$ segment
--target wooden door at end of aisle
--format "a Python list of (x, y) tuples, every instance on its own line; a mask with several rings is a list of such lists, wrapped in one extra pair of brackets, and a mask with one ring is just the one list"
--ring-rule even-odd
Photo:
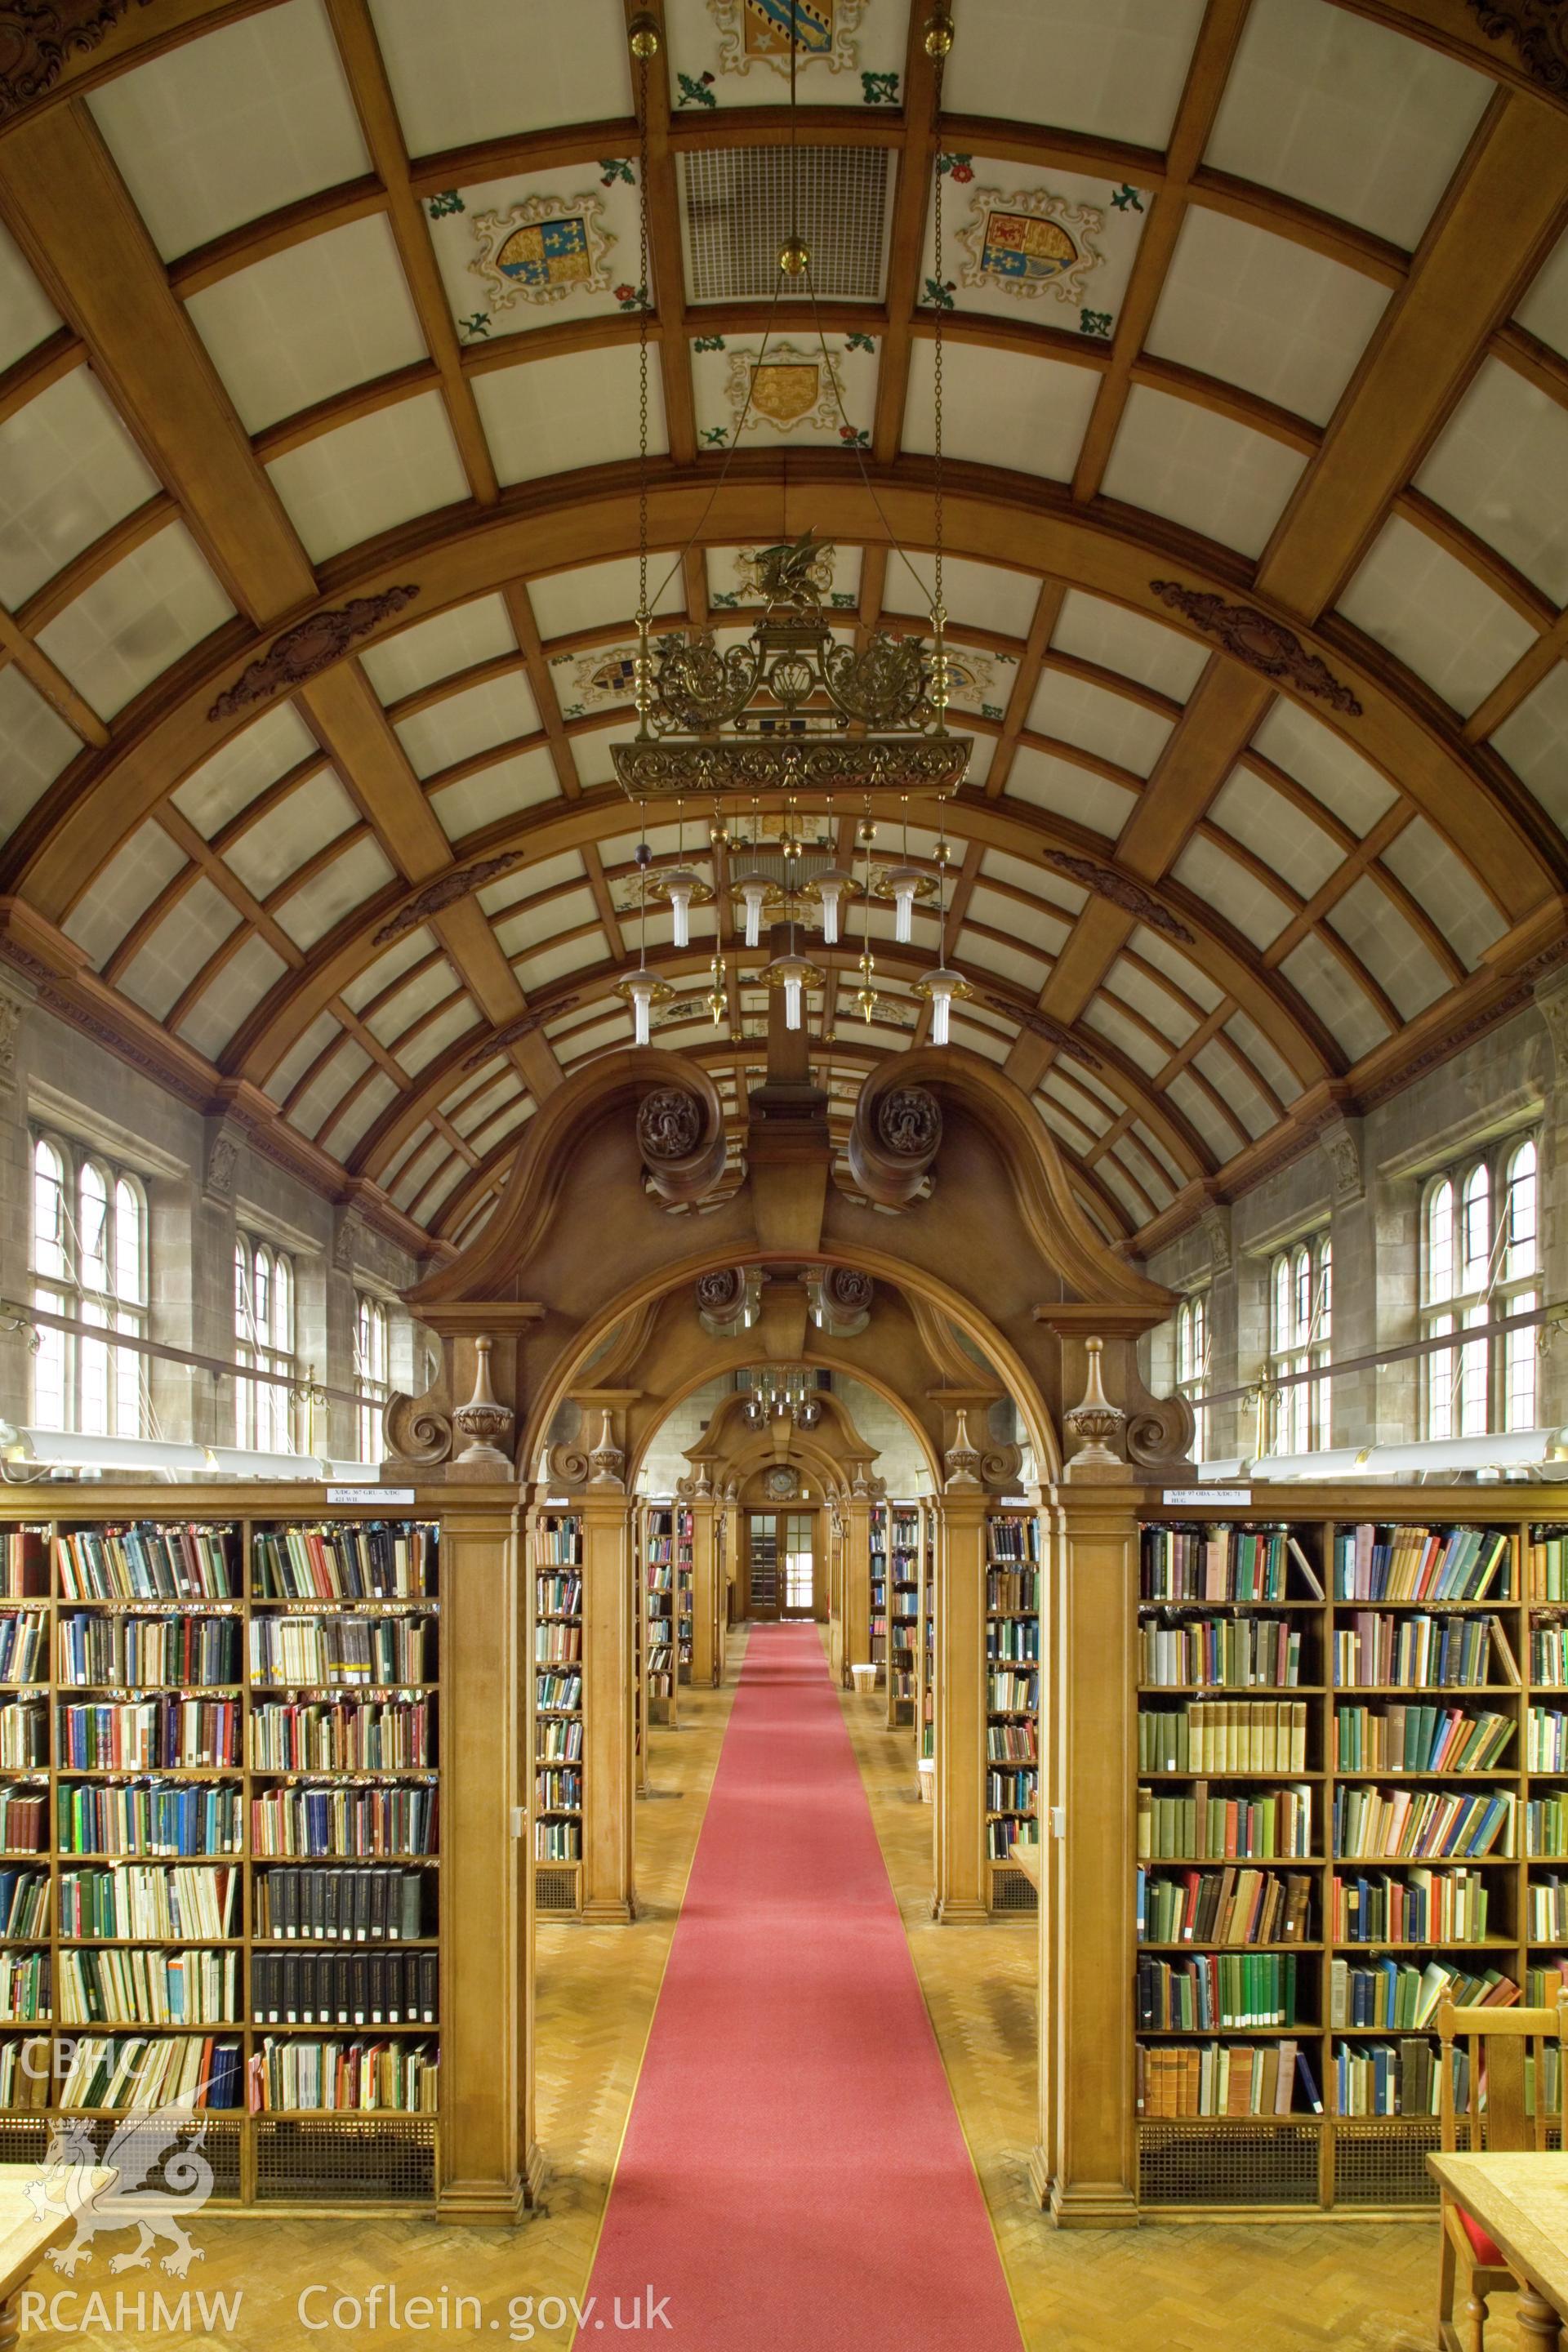
[(752, 1620), (810, 1620), (823, 1615), (817, 1587), (816, 1544), (817, 1511), (808, 1509), (780, 1512), (751, 1511), (745, 1514), (748, 1613)]

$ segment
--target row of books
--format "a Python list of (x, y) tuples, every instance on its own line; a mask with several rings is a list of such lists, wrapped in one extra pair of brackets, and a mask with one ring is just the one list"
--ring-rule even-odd
[(538, 1811), (577, 1813), (581, 1812), (583, 1795), (583, 1777), (580, 1771), (569, 1769), (536, 1770), (535, 1779), (535, 1807)]
[(1526, 1891), (1526, 1933), (1531, 1941), (1556, 1940), (1568, 1937), (1568, 1882), (1555, 1874), (1530, 1879)]
[(1288, 2037), (1265, 2044), (1137, 2044), (1136, 2111), (1145, 2118), (1285, 2116), (1296, 2112), (1321, 2113), (1321, 2100), (1310, 2061), (1295, 2038)]
[(1483, 1685), (1493, 1680), (1494, 1656), (1502, 1679), (1515, 1685), (1519, 1681), (1518, 1666), (1500, 1622), (1489, 1616), (1436, 1616), (1422, 1612), (1399, 1617), (1369, 1611), (1357, 1613), (1346, 1626), (1336, 1627), (1333, 1637), (1333, 1682), (1340, 1688), (1359, 1685), (1395, 1685), (1404, 1686)]
[(1526, 1767), (1531, 1773), (1568, 1773), (1568, 1713), (1533, 1706), (1528, 1709), (1526, 1718)]
[(536, 1561), (544, 1566), (575, 1567), (581, 1559), (581, 1520), (574, 1515), (544, 1517), (536, 1524), (534, 1538)]
[(1142, 1598), (1153, 1601), (1277, 1601), (1286, 1599), (1288, 1570), (1292, 1558), (1305, 1571), (1308, 1591), (1322, 1599), (1322, 1587), (1305, 1553), (1283, 1528), (1245, 1528), (1227, 1525), (1173, 1525), (1144, 1526), (1140, 1538), (1140, 1591)]
[(47, 1835), (47, 1801), (45, 1792), (11, 1785), (0, 1787), (0, 1853), (37, 1853), (46, 1850)]
[(995, 1671), (987, 1675), (987, 1705), (991, 1713), (1036, 1713), (1038, 1706), (1038, 1677), (1037, 1673)]
[(435, 2049), (405, 2041), (274, 2039), (268, 2037), (250, 2060), (248, 2086), (251, 2112), (293, 2111), (437, 2113), (439, 2056)]
[(583, 1638), (581, 1623), (575, 1622), (541, 1621), (536, 1624), (534, 1643), (535, 1663), (557, 1664), (581, 1663), (583, 1655)]
[(47, 1768), (48, 1758), (48, 1738), (46, 1711), (40, 1703), (21, 1700), (0, 1705), (0, 1769), (25, 1772)]
[(1147, 1616), (1139, 1627), (1139, 1680), (1156, 1686), (1207, 1685), (1240, 1688), (1253, 1686), (1292, 1687), (1301, 1681), (1302, 1634), (1299, 1626), (1283, 1618), (1258, 1619), (1215, 1618), (1163, 1622)]
[(1403, 1874), (1384, 1873), (1354, 1877), (1334, 1875), (1331, 1891), (1329, 1933), (1333, 1942), (1369, 1944), (1443, 1944), (1482, 1943), (1488, 1936), (1490, 1913), (1489, 1881), (1484, 1872), (1414, 1869)]
[(987, 1521), (987, 1544), (989, 1563), (1005, 1565), (1026, 1561), (1037, 1567), (1039, 1560), (1039, 1524), (1033, 1516), (992, 1514)]
[(1362, 1525), (1336, 1529), (1333, 1538), (1333, 1591), (1338, 1599), (1480, 1601), (1495, 1591), (1498, 1598), (1509, 1597), (1510, 1539), (1503, 1530), (1457, 1527), (1436, 1529), (1411, 1526)]
[(59, 1680), (63, 1685), (81, 1686), (177, 1685), (237, 1685), (241, 1678), (241, 1621), (234, 1615), (201, 1615), (183, 1612), (172, 1615), (62, 1614), (58, 1624)]
[(1037, 1612), (1039, 1606), (1039, 1578), (1037, 1570), (1011, 1570), (988, 1568), (986, 1581), (986, 1606), (989, 1612)]
[(1526, 1545), (1527, 1589), (1531, 1599), (1551, 1601), (1568, 1601), (1568, 1528), (1559, 1525), (1537, 1525), (1529, 1529)]
[(34, 2021), (50, 2015), (50, 1962), (47, 1951), (0, 1950), (0, 2020)]
[(429, 1874), (421, 1869), (383, 1866), (350, 1869), (338, 1867), (272, 1868), (256, 1874), (253, 1933), (257, 1938), (284, 1941), (379, 1943), (418, 1940), (427, 1932)]
[(1458, 2006), (1508, 2006), (1520, 2000), (1518, 1983), (1495, 1967), (1468, 1972), (1433, 1959), (1421, 1966), (1386, 1957), (1362, 1964), (1334, 1958), (1330, 1963), (1330, 2023), (1332, 2028), (1367, 2028), (1405, 2032), (1428, 2027), (1445, 2000)]
[(279, 1770), (394, 1770), (426, 1768), (436, 1762), (435, 1710), (423, 1699), (380, 1702), (343, 1701), (282, 1704), (268, 1702), (253, 1706), (250, 1717), (251, 1762), (257, 1768)]
[(583, 1753), (583, 1723), (580, 1716), (541, 1717), (536, 1721), (535, 1752), (537, 1760), (543, 1762), (576, 1762), (581, 1760)]
[(7, 1866), (0, 1869), (0, 1936), (9, 1939), (25, 1940), (47, 1935), (49, 1880), (47, 1871)]
[(1034, 1721), (1025, 1717), (991, 1722), (986, 1727), (986, 1759), (992, 1762), (1034, 1762), (1037, 1757), (1037, 1732)]
[(1530, 1632), (1530, 1661), (1531, 1681), (1538, 1686), (1568, 1687), (1568, 1623), (1555, 1621), (1532, 1623)]
[(1463, 1707), (1397, 1703), (1385, 1707), (1342, 1706), (1336, 1710), (1336, 1769), (1341, 1771), (1479, 1772), (1498, 1768), (1513, 1741), (1516, 1727), (1511, 1717), (1491, 1711), (1473, 1712)]
[(987, 1772), (985, 1783), (985, 1801), (988, 1812), (1020, 1811), (1033, 1813), (1036, 1808), (1038, 1788), (1038, 1772), (1031, 1769), (1000, 1772), (994, 1769)]
[(60, 2017), (65, 2023), (133, 2026), (232, 2025), (241, 2020), (240, 1955), (232, 1950), (190, 1948), (184, 1950), (63, 1948), (59, 1956)]
[(64, 2108), (151, 2110), (165, 2106), (234, 2111), (241, 2105), (242, 2074), (241, 2047), (239, 2042), (193, 2035), (158, 2037), (82, 2034), (61, 2047), (69, 2055), (58, 2103)]
[(237, 1527), (139, 1522), (129, 1526), (84, 1528), (62, 1532), (56, 1539), (56, 1559), (62, 1595), (79, 1601), (119, 1599), (211, 1600), (237, 1598), (242, 1591), (241, 1538)]
[(185, 1867), (133, 1864), (62, 1871), (59, 1879), (60, 1937), (77, 1938), (220, 1939), (237, 1937), (240, 1931), (240, 1872), (222, 1865)]
[(1511, 1792), (1494, 1790), (1472, 1795), (1399, 1790), (1385, 1792), (1373, 1788), (1339, 1787), (1333, 1800), (1333, 1851), (1336, 1856), (1476, 1858), (1493, 1853), (1512, 1853), (1516, 1804)]
[(542, 1711), (575, 1712), (581, 1709), (583, 1683), (581, 1673), (548, 1671), (538, 1675), (536, 1692), (536, 1708)]
[(319, 1685), (325, 1684), (419, 1685), (436, 1679), (436, 1620), (410, 1613), (393, 1615), (320, 1614), (300, 1618), (279, 1615), (252, 1618), (248, 1633), (252, 1679), (260, 1684)]
[(1216, 1872), (1188, 1871), (1179, 1877), (1160, 1875), (1141, 1866), (1137, 1872), (1136, 1900), (1137, 1936), (1141, 1942), (1231, 1945), (1299, 1944), (1312, 1940), (1312, 1882), (1310, 1874), (1232, 1867)]
[(1003, 1816), (987, 1822), (985, 1825), (988, 1859), (994, 1861), (1005, 1861), (1018, 1843), (1031, 1844), (1037, 1843), (1035, 1822), (1028, 1816)]
[(60, 1703), (56, 1713), (59, 1768), (79, 1770), (239, 1767), (243, 1710), (238, 1700), (182, 1698), (166, 1696), (135, 1701)]
[(1197, 1700), (1176, 1707), (1141, 1708), (1138, 1717), (1138, 1763), (1142, 1772), (1197, 1772), (1300, 1771), (1307, 1769), (1308, 1706), (1304, 1700), (1263, 1702)]
[(237, 1853), (242, 1845), (242, 1811), (239, 1789), (232, 1785), (174, 1786), (153, 1783), (119, 1785), (61, 1785), (57, 1791), (57, 1842), (62, 1853), (101, 1855), (188, 1855)]
[(1146, 1954), (1139, 1959), (1136, 1979), (1136, 2020), (1142, 2031), (1247, 2031), (1298, 2023), (1298, 1954), (1289, 1953), (1199, 1953), (1176, 1960), (1163, 1960)]
[(432, 1950), (422, 1951), (255, 1953), (251, 1965), (251, 2017), (255, 2024), (362, 2025), (436, 2024), (438, 2017), (437, 1954)]
[(340, 1522), (253, 1530), (251, 1546), (254, 1589), (262, 1598), (339, 1600), (397, 1600), (433, 1596), (437, 1589), (439, 1535), (435, 1524), (388, 1522)]
[(536, 1614), (542, 1618), (555, 1616), (575, 1617), (581, 1614), (583, 1593), (581, 1575), (574, 1572), (570, 1574), (542, 1575), (536, 1578)]
[(251, 1801), (251, 1849), (256, 1856), (293, 1855), (369, 1857), (391, 1854), (428, 1854), (437, 1851), (437, 1800), (434, 1786), (410, 1786), (382, 1790), (359, 1787), (292, 1788), (272, 1790)]
[[(1040, 1627), (1037, 1618), (1003, 1618), (989, 1619), (986, 1628), (986, 1655), (988, 1662), (1037, 1664), (1041, 1654)], [(910, 1631), (905, 1637), (903, 1646), (912, 1647), (912, 1621), (909, 1621)]]
[(38, 1680), (41, 1673), (47, 1677), (46, 1616), (40, 1612), (7, 1612), (0, 1614), (0, 1682), (15, 1685), (26, 1684)]
[(1306, 1859), (1312, 1853), (1313, 1799), (1310, 1785), (1212, 1795), (1201, 1780), (1190, 1796), (1165, 1796), (1142, 1787), (1136, 1796), (1136, 1850), (1140, 1860)]
[(579, 1821), (553, 1815), (547, 1819), (536, 1820), (534, 1827), (534, 1853), (537, 1860), (557, 1863), (574, 1863), (582, 1860), (582, 1832)]
[[(1341, 2043), (1334, 2048), (1333, 2060), (1336, 2112), (1348, 2116), (1433, 2116), (1439, 2112), (1439, 2050), (1428, 2040), (1412, 2037), (1396, 2042)], [(1468, 2053), (1458, 2045), (1450, 2053), (1455, 2108), (1462, 2108), (1468, 2099)]]

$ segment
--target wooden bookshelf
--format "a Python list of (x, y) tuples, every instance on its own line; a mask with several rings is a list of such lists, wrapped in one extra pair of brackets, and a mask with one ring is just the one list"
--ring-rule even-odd
[(647, 1723), (676, 1727), (679, 1717), (676, 1627), (677, 1574), (673, 1507), (666, 1503), (645, 1506), (643, 1535), (644, 1670), (643, 1678)]
[(633, 1678), (632, 1705), (632, 1772), (634, 1795), (647, 1795), (648, 1788), (648, 1700), (647, 1669), (647, 1618), (643, 1564), (647, 1512), (635, 1509), (630, 1515), (630, 1573), (626, 1601), (630, 1614), (629, 1633)]
[[(13, 2154), (40, 2158), (52, 2117), (81, 2118), (101, 2149), (125, 2115), (195, 2090), (216, 2203), (331, 2206), (335, 2179), (354, 2208), (433, 2199), (439, 2179), (441, 1864), (436, 1822), (441, 1749), (439, 1535), (431, 1523), (375, 1517), (176, 1517), (167, 1490), (154, 1491), (159, 1517), (90, 1518), (75, 1495), (58, 1518), (5, 1522), (0, 1536), (0, 1809), (7, 1877), (0, 1973), (11, 2011), (0, 2024), (0, 2113)], [(364, 2105), (324, 2105), (325, 2083)]]
[(889, 1678), (889, 1506), (884, 1502), (872, 1502), (868, 1513), (868, 1661), (876, 1667), (876, 1685), (884, 1685)]
[(920, 1603), (921, 1549), (921, 1512), (918, 1503), (895, 1501), (888, 1505), (886, 1721), (889, 1728), (913, 1725), (916, 1719), (919, 1645), (921, 1641)]
[(1040, 1548), (1038, 1517), (1026, 1508), (993, 1509), (986, 1514), (985, 1624), (986, 1727), (983, 1775), (984, 1847), (991, 1910), (1003, 1914), (1034, 1914), (1039, 1906), (1037, 1884), (1010, 1859), (1014, 1846), (1034, 1839), (1038, 1811), (1038, 1760), (1040, 1681)]
[(675, 1555), (675, 1640), (678, 1683), (689, 1685), (692, 1674), (695, 1562), (694, 1558), (695, 1529), (693, 1511), (689, 1504), (678, 1501), (672, 1511)]
[(583, 1524), (577, 1513), (545, 1510), (536, 1515), (533, 1526), (534, 1612), (534, 1780), (531, 1816), (536, 1910), (541, 1916), (575, 1916), (582, 1904), (584, 1745), (584, 1671)]
[[(1348, 2215), (1429, 2205), (1424, 2155), (1437, 2143), (1435, 2033), (1427, 2011), (1408, 2007), (1426, 1969), (1444, 1969), (1483, 1979), (1455, 1997), (1482, 1999), (1488, 1970), (1550, 2006), (1568, 1959), (1568, 1547), (1534, 1540), (1518, 1498), (1481, 1488), (1458, 1498), (1373, 1491), (1281, 1521), (1255, 1511), (1226, 1522), (1149, 1518), (1142, 1530), (1133, 1672), (1141, 1716), (1199, 1707), (1232, 1710), (1229, 1736), (1282, 1701), (1300, 1717), (1300, 1769), (1260, 1769), (1226, 1756), (1225, 1769), (1155, 1771), (1146, 1725), (1140, 1740), (1138, 1850), (1170, 1843), (1170, 1815), (1151, 1833), (1150, 1807), (1176, 1795), (1240, 1805), (1293, 1788), (1304, 1822), (1293, 1853), (1142, 1862), (1134, 2015), (1142, 2101), (1138, 2125), (1141, 2200), (1147, 2209), (1314, 2206)], [(1151, 2001), (1150, 1967), (1188, 1972), (1221, 1955), (1292, 1969), (1295, 1990), (1277, 2011), (1254, 1975), (1219, 2014), (1279, 2021), (1192, 2028)], [(1168, 2113), (1171, 2098), (1191, 2099), (1194, 2050), (1229, 2049), (1261, 2075), (1276, 2112), (1205, 2115)], [(1193, 1916), (1193, 1879), (1206, 1879), (1212, 1906), (1225, 1869), (1254, 1870), (1253, 1896), (1284, 1885), (1267, 1942), (1221, 1941), (1213, 1910)], [(1425, 1828), (1431, 1852), (1388, 1853), (1381, 1822), (1358, 1823), (1373, 1799), (1426, 1810), (1468, 1805), (1465, 1820)], [(1228, 1546), (1227, 1591), (1174, 1594), (1163, 1567), (1177, 1533), (1214, 1545), (1198, 1573), (1217, 1586), (1222, 1545)], [(1453, 1538), (1446, 1590), (1406, 1590), (1421, 1528)], [(1370, 1526), (1401, 1545), (1390, 1566), (1356, 1531)], [(1295, 2043), (1292, 2081), (1258, 2054)], [(1455, 1548), (1468, 1528), (1483, 1541), (1468, 1571)], [(1449, 1739), (1492, 1738), (1464, 1766)], [(1188, 1885), (1188, 1916), (1173, 1926), (1173, 1885)], [(1435, 2007), (1436, 1978), (1420, 1997)]]
[(936, 1675), (936, 1570), (935, 1552), (936, 1510), (928, 1501), (919, 1506), (921, 1524), (918, 1565), (915, 1723), (917, 1761), (931, 1763), (934, 1770), (937, 1691)]

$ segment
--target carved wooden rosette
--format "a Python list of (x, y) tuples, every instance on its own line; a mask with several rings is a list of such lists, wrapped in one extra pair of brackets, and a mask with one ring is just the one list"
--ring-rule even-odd
[(707, 1197), (723, 1173), (726, 1150), (721, 1102), (706, 1074), (693, 1068), (691, 1084), (662, 1083), (643, 1094), (636, 1115), (638, 1150), (649, 1182), (661, 1198), (672, 1203), (694, 1203)]
[(936, 1096), (927, 1087), (902, 1080), (895, 1062), (871, 1076), (861, 1087), (847, 1144), (851, 1178), (867, 1197), (883, 1207), (902, 1208), (913, 1201), (925, 1186), (942, 1143), (942, 1116)]

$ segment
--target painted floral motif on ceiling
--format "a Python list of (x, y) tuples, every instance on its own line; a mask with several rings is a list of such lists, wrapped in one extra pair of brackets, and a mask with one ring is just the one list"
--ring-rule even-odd
[(1054, 172), (1020, 182), (1017, 165), (976, 155), (943, 152), (934, 167), (943, 184), (942, 253), (936, 255), (934, 215), (929, 228), (924, 275), (926, 305), (1015, 316), (1030, 311), (1044, 322), (1101, 341), (1112, 333), (1147, 215), (1145, 198), (1136, 187)]
[(900, 104), (908, 12), (899, 0), (667, 0), (666, 19), (671, 40), (671, 95), (678, 111), (711, 110), (721, 105), (779, 104), (794, 64), (800, 103), (861, 104), (870, 108)]

